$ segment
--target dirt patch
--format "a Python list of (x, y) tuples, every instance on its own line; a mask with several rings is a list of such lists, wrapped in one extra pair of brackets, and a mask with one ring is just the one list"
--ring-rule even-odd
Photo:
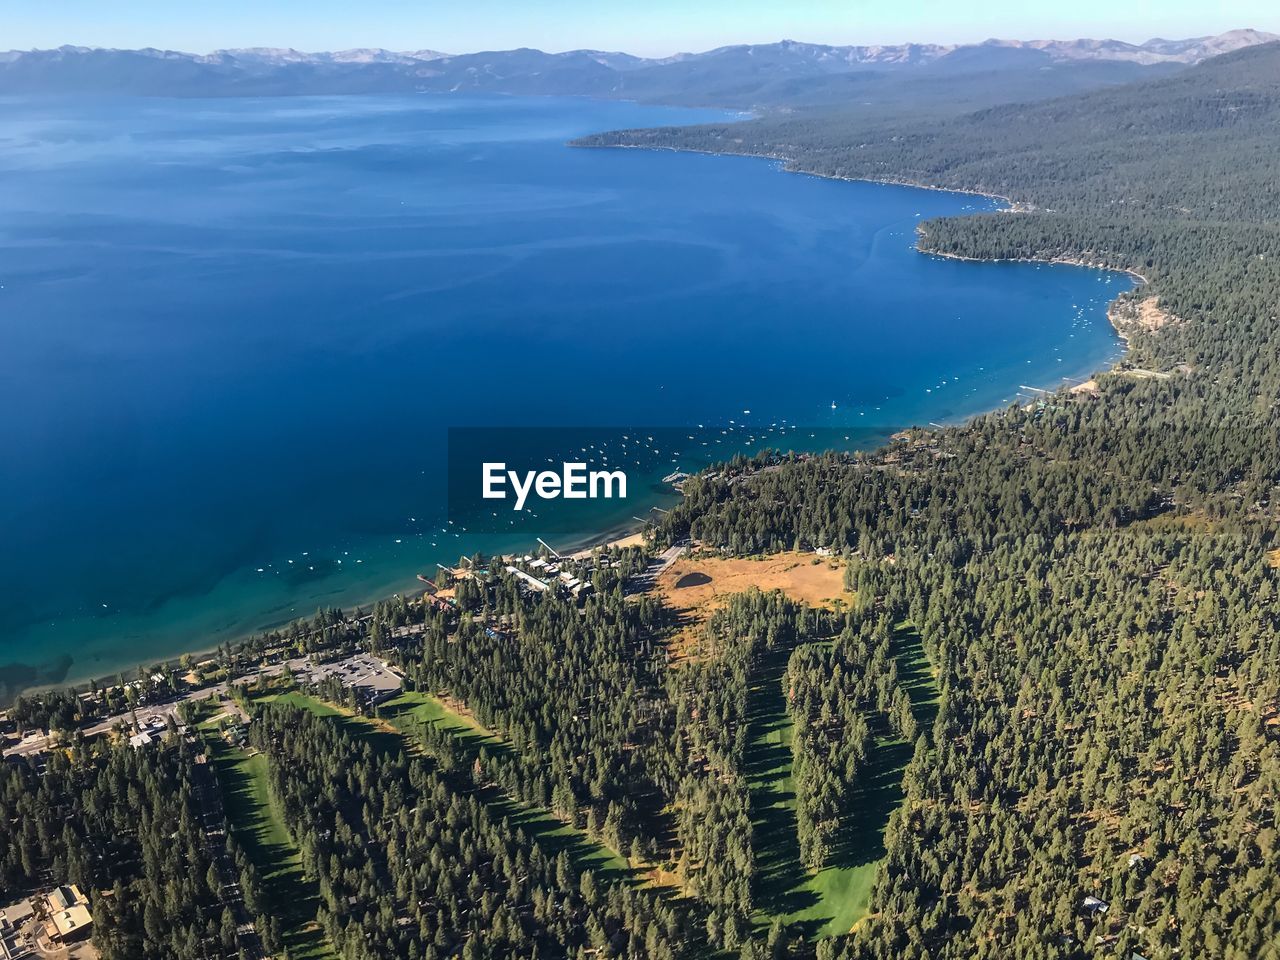
[(677, 615), (681, 628), (670, 644), (674, 660), (679, 661), (688, 655), (689, 645), (701, 624), (716, 611), (726, 606), (729, 597), (755, 587), (765, 591), (780, 589), (793, 599), (815, 607), (833, 608), (838, 600), (850, 605), (854, 597), (844, 589), (844, 562), (836, 559), (820, 557), (810, 553), (787, 552), (760, 558), (680, 558), (659, 577), (653, 590)]
[(663, 887), (683, 891), (683, 886), (677, 873), (666, 870), (659, 866), (654, 866), (640, 871), (648, 884), (658, 887)]
[(1160, 307), (1158, 298), (1152, 297), (1139, 302), (1137, 313), (1137, 322), (1140, 326), (1149, 331), (1157, 330), (1164, 326), (1172, 320), (1172, 316)]
[(1274, 569), (1280, 569), (1280, 549), (1274, 549), (1269, 551), (1265, 555), (1265, 559), (1268, 565)]
[(1149, 297), (1139, 300), (1125, 297), (1113, 302), (1108, 311), (1108, 316), (1115, 328), (1122, 338), (1136, 332), (1154, 332), (1171, 323), (1177, 321), (1175, 317), (1160, 307), (1158, 297)]

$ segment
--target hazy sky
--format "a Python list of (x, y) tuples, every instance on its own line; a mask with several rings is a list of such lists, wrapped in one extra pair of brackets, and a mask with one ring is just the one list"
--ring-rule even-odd
[(1077, 0), (1049, 4), (1031, 0), (620, 0), (0, 0), (0, 48), (50, 47), (65, 44), (128, 47), (151, 46), (200, 52), (233, 46), (288, 46), (310, 50), (372, 46), (457, 52), (530, 46), (554, 51), (585, 47), (660, 55), (743, 42), (767, 42), (784, 38), (834, 43), (969, 42), (995, 36), (1019, 39), (1097, 37), (1142, 41), (1153, 36), (1188, 37), (1248, 26), (1280, 33), (1280, 5), (1274, 0)]

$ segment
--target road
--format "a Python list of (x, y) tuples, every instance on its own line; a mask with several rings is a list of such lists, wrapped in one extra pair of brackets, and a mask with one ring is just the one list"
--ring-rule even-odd
[(659, 578), (681, 556), (689, 549), (687, 542), (670, 547), (651, 561), (644, 571), (629, 586), (628, 593), (637, 593), (646, 592), (654, 586)]
[[(275, 664), (271, 664), (229, 680), (188, 692), (176, 699), (165, 703), (140, 706), (134, 710), (103, 719), (83, 729), (86, 738), (108, 733), (118, 724), (127, 729), (133, 726), (135, 714), (139, 723), (165, 725), (169, 717), (175, 717), (181, 705), (186, 702), (196, 702), (227, 694), (231, 683), (254, 683), (260, 675), (277, 676), (288, 668), (302, 681), (318, 680), (324, 676), (336, 676), (347, 686), (366, 686), (378, 691), (399, 689), (401, 682), (399, 675), (384, 661), (369, 654), (359, 653), (338, 661), (312, 666), (309, 657), (299, 657)], [(3, 756), (32, 756), (45, 752), (49, 747), (49, 737), (31, 736), (4, 751)]]

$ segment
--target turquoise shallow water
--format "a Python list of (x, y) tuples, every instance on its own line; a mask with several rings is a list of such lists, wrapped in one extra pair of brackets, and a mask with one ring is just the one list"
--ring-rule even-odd
[[(567, 139), (595, 130), (702, 120), (724, 114), (572, 99), (361, 98), (209, 100), (4, 101), (0, 115), (0, 530), (0, 684), (83, 678), (213, 644), (317, 609), (414, 587), (413, 573), (479, 545), (443, 521), (445, 428), (462, 425), (761, 424), (885, 428), (960, 417), (1008, 402), (1022, 384), (1048, 386), (1102, 366), (1120, 352), (1104, 305), (1132, 282), (1122, 275), (1065, 266), (957, 263), (915, 253), (914, 228), (921, 218), (993, 209), (986, 198), (788, 175), (761, 159), (566, 148)], [(579, 531), (557, 530), (558, 543), (626, 520), (663, 492), (645, 483), (638, 503), (593, 505)]]

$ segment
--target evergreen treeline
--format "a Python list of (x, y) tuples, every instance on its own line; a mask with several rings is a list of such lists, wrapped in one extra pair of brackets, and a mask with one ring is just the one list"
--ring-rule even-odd
[(734, 596), (704, 624), (687, 660), (668, 674), (667, 684), (676, 717), (671, 749), (684, 771), (675, 798), (677, 839), (680, 855), (678, 871), (690, 891), (719, 909), (720, 941), (733, 948), (748, 934), (754, 907), (753, 890), (756, 874), (749, 790), (744, 770), (749, 736), (748, 697), (767, 659), (787, 656), (797, 645), (834, 632), (830, 615), (801, 606), (778, 591), (753, 590)]
[(743, 768), (748, 738), (748, 695), (751, 676), (766, 652), (787, 651), (797, 642), (799, 607), (781, 594), (753, 591), (733, 598), (705, 624), (687, 662), (668, 677), (676, 721), (672, 747), (680, 754), (684, 771), (676, 797), (678, 843), (681, 855), (679, 872), (691, 892), (724, 911), (735, 928), (752, 914), (755, 870), (749, 791)]
[(409, 757), (396, 746), (376, 747), (333, 721), (294, 707), (273, 704), (261, 710), (251, 728), (253, 743), (268, 755), (272, 787), (309, 867), (319, 878), (323, 904), (319, 916), (343, 957), (353, 960), (417, 960), (453, 956), (467, 958), (626, 956), (638, 958), (670, 958), (699, 952), (683, 911), (622, 883), (604, 884), (591, 870), (576, 871), (565, 851), (551, 857), (537, 841), (505, 819), (496, 821), (475, 792), (419, 757)]
[[(676, 777), (663, 751), (657, 748), (671, 722), (660, 685), (666, 657), (656, 630), (666, 617), (662, 607), (649, 597), (625, 602), (616, 576), (580, 608), (570, 600), (544, 595), (523, 598), (516, 582), (508, 576), (465, 579), (474, 616), (464, 616), (455, 631), (442, 619), (427, 622), (419, 651), (406, 651), (403, 659), (407, 675), (419, 687), (458, 701), (487, 726), (501, 733), (514, 749), (490, 762), (488, 773), (517, 797), (550, 809), (623, 853), (631, 852), (644, 808), (653, 806)], [(635, 853), (652, 854), (643, 842)]]
[(1156, 298), (1167, 320), (1159, 329), (1126, 324), (1132, 350), (1117, 374), (1101, 376), (1097, 397), (1060, 394), (953, 429), (912, 436), (868, 455), (743, 459), (685, 485), (686, 501), (665, 520), (660, 540), (693, 537), (733, 553), (819, 545), (855, 555), (860, 601), (900, 612), (918, 626), (944, 691), (929, 747), (920, 741), (906, 776), (907, 801), (892, 821), (871, 915), (835, 951), (850, 958), (1079, 958), (1095, 956), (1274, 958), (1280, 955), (1280, 709), (1275, 502), (1280, 473), (1280, 218), (1280, 47), (1271, 45), (1210, 60), (1173, 78), (1039, 104), (996, 107), (958, 119), (860, 118), (851, 112), (766, 117), (746, 124), (613, 135), (595, 140), (783, 156), (793, 168), (829, 175), (912, 182), (1001, 194), (1018, 204), (1018, 212), (934, 221), (921, 228), (924, 249), (963, 256), (1074, 260), (1136, 271), (1151, 281), (1126, 299)]
[[(0, 890), (12, 896), (57, 884), (76, 883), (91, 900), (93, 942), (103, 960), (133, 960), (144, 957), (202, 960), (236, 954), (240, 945), (233, 908), (225, 902), (222, 879), (207, 850), (222, 837), (207, 838), (202, 825), (195, 749), (185, 742), (144, 750), (103, 745), (50, 753), (42, 775), (24, 761), (0, 764)], [(242, 865), (246, 904), (256, 919), (258, 888), (256, 875)]]
[(830, 865), (840, 834), (865, 813), (852, 806), (852, 798), (873, 744), (873, 723), (879, 717), (887, 731), (911, 744), (919, 735), (909, 695), (899, 682), (897, 663), (891, 651), (893, 630), (888, 616), (868, 617), (850, 615), (843, 630), (831, 644), (805, 644), (794, 649), (783, 677), (783, 687), (793, 725), (793, 778), (797, 805), (797, 839), (802, 863), (811, 871)]

